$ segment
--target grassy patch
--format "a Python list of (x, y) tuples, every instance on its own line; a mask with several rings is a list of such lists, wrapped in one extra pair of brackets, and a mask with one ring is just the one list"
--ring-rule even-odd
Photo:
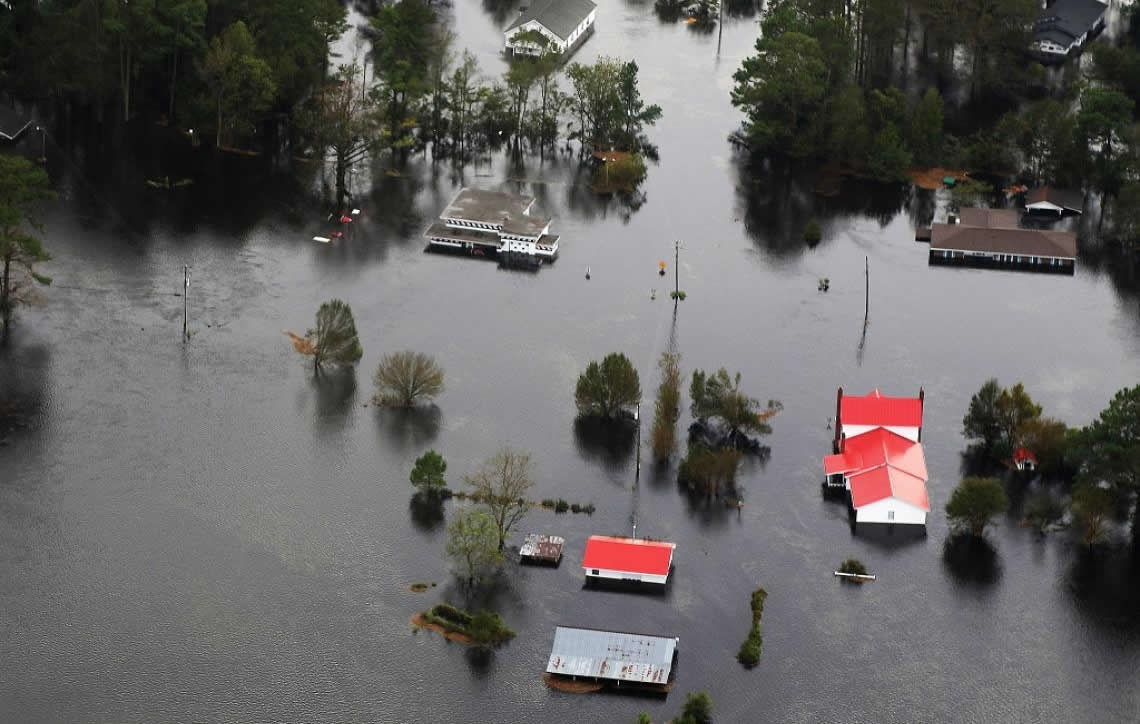
[(746, 639), (742, 644), (737, 655), (738, 661), (746, 668), (752, 668), (758, 664), (762, 649), (761, 620), (764, 604), (767, 594), (762, 587), (753, 592), (751, 599), (752, 619), (752, 626)]
[(421, 615), (425, 622), (441, 627), (444, 631), (461, 635), (477, 646), (496, 647), (508, 641), (515, 636), (515, 632), (506, 626), (499, 614), (484, 610), (473, 614), (445, 602), (438, 604)]

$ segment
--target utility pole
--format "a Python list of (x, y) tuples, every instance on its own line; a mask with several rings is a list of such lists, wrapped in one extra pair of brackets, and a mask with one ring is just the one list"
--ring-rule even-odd
[(679, 248), (680, 242), (678, 239), (675, 243), (675, 289), (674, 294), (675, 308), (679, 297)]
[(866, 327), (869, 319), (869, 257), (865, 257), (865, 320), (864, 327)]
[(190, 267), (188, 265), (184, 265), (184, 289), (182, 294), (184, 303), (183, 314), (183, 344), (187, 341), (189, 337), (188, 333), (187, 314), (187, 303), (188, 291), (190, 283), (190, 275), (189, 271)]
[(632, 537), (636, 539), (637, 517), (637, 513), (639, 502), (639, 481), (641, 461), (641, 435), (640, 412), (640, 402), (638, 402), (635, 411), (635, 422), (637, 426), (636, 441), (636, 447), (635, 480), (633, 492), (633, 503), (631, 516), (632, 530)]
[(718, 34), (717, 57), (719, 58), (721, 50), (721, 44), (723, 32), (723, 8), (725, 0), (718, 0), (719, 19), (718, 22)]

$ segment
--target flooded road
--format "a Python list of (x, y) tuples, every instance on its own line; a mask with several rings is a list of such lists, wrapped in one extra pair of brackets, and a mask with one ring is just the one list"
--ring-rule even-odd
[[(727, 100), (733, 72), (752, 47), (757, 27), (747, 18), (729, 21), (718, 60), (715, 35), (656, 20), (650, 3), (604, 1), (595, 34), (574, 59), (633, 54), (641, 68), (642, 95), (665, 110), (650, 138), (662, 149), (637, 210), (593, 198), (571, 157), (510, 165), (498, 154), (461, 174), (416, 157), (400, 179), (378, 174), (353, 235), (329, 247), (312, 243), (322, 215), (233, 178), (199, 194), (227, 198), (231, 215), (157, 207), (140, 230), (120, 205), (92, 217), (77, 197), (92, 192), (78, 167), (58, 163), (68, 194), (47, 215), (52, 285), (43, 306), (24, 311), (10, 348), (0, 355), (0, 380), (23, 391), (33, 423), (0, 447), (0, 655), (0, 718), (10, 721), (142, 721), (627, 722), (642, 710), (661, 722), (678, 711), (688, 691), (708, 690), (719, 722), (1128, 722), (1140, 719), (1140, 631), (1104, 595), (1082, 588), (1077, 551), (1064, 533), (1041, 539), (1005, 518), (990, 532), (998, 560), (983, 571), (944, 564), (945, 502), (960, 476), (960, 422), (970, 396), (988, 376), (1022, 382), (1047, 411), (1075, 426), (1090, 421), (1117, 389), (1140, 380), (1140, 306), (1136, 295), (1085, 263), (1070, 277), (928, 267), (912, 221), (941, 201), (851, 186), (832, 200), (749, 173), (724, 140), (740, 119)], [(745, 466), (742, 511), (693, 508), (670, 472), (644, 474), (637, 499), (638, 533), (677, 542), (676, 569), (666, 596), (583, 591), (579, 562), (587, 534), (629, 532), (635, 452), (575, 433), (572, 387), (587, 361), (624, 350), (639, 368), (647, 394), (657, 386), (655, 360), (673, 338), (685, 369), (738, 368), (751, 395), (782, 400), (767, 464)], [(443, 598), (459, 602), (444, 555), (444, 523), (409, 506), (411, 461), (431, 446), (446, 456), (451, 484), (506, 443), (533, 452), (537, 472), (536, 497), (595, 503), (593, 517), (534, 511), (521, 528), (566, 536), (566, 558), (558, 570), (507, 567), (507, 579), (490, 601), (519, 635), (487, 658), (409, 627), (408, 617)], [(851, 535), (843, 506), (820, 499), (819, 482), (837, 388), (926, 394), (926, 443), (932, 513), (924, 540), (875, 540)], [(506, 271), (489, 262), (424, 253), (421, 231), (463, 184), (532, 193), (562, 236), (560, 260), (534, 273)], [(540, 677), (558, 623), (680, 636), (677, 686), (667, 701), (549, 691)], [(315, 383), (281, 331), (307, 329), (319, 303), (334, 296), (352, 303), (365, 354), (356, 375)], [(382, 354), (407, 348), (433, 353), (447, 371), (447, 388), (434, 412), (408, 415), (368, 407), (372, 372)], [(501, 72), (499, 29), (514, 17), (488, 1), (458, 0), (452, 11), (457, 32), (488, 74)], [(733, 658), (749, 626), (748, 595), (757, 585), (767, 588), (761, 664), (747, 672)], [(682, 240), (680, 279), (688, 295), (675, 316), (656, 262), (671, 258), (674, 239)], [(880, 578), (873, 586), (842, 587), (830, 574), (848, 556), (860, 557)], [(180, 345), (182, 264), (193, 264), (190, 344)], [(870, 329), (861, 355), (865, 258), (870, 262)], [(824, 240), (813, 249), (799, 241), (804, 222), (819, 218)], [(414, 582), (440, 583), (426, 594), (407, 591)]]

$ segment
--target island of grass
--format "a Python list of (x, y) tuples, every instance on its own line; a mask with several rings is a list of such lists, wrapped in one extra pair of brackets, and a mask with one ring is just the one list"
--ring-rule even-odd
[(876, 580), (875, 576), (868, 573), (866, 566), (859, 560), (854, 558), (850, 558), (843, 561), (835, 574), (845, 582), (862, 583)]
[(515, 636), (515, 632), (505, 625), (501, 617), (496, 613), (485, 610), (472, 614), (445, 602), (436, 605), (427, 611), (413, 616), (411, 620), (414, 626), (440, 632), (449, 640), (472, 646), (492, 648), (500, 646)]
[(761, 626), (761, 619), (765, 600), (767, 595), (765, 589), (759, 588), (753, 592), (751, 597), (752, 625), (746, 640), (742, 644), (737, 655), (738, 660), (744, 667), (749, 669), (755, 667), (759, 661), (762, 647)]

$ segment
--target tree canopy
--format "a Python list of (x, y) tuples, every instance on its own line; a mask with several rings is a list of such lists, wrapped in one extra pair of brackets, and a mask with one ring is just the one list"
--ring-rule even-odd
[(488, 513), (480, 509), (468, 509), (456, 514), (448, 525), (447, 532), (446, 552), (456, 565), (457, 571), (466, 581), (471, 586), (491, 573), (503, 560), (495, 522)]
[(342, 300), (334, 299), (321, 305), (316, 315), (316, 327), (307, 330), (305, 337), (309, 347), (303, 352), (313, 357), (314, 373), (319, 374), (325, 365), (342, 366), (354, 366), (363, 355), (350, 306)]
[(527, 496), (534, 484), (532, 467), (530, 455), (505, 447), (481, 465), (476, 471), (464, 479), (472, 491), (471, 497), (486, 507), (494, 524), (498, 541), (497, 549), (501, 551), (512, 528), (524, 518), (530, 507)]
[(1079, 478), (1089, 485), (1104, 484), (1123, 500), (1132, 502), (1132, 539), (1134, 549), (1140, 552), (1140, 385), (1118, 391), (1109, 404), (1092, 423), (1075, 434), (1074, 449)]
[(445, 475), (447, 468), (447, 463), (441, 455), (432, 449), (417, 458), (409, 478), (412, 485), (416, 487), (420, 492), (430, 497), (437, 497), (446, 487)]
[(975, 537), (981, 537), (993, 517), (1005, 512), (1009, 506), (1009, 502), (1000, 480), (996, 478), (967, 477), (954, 489), (946, 506), (947, 516), (952, 527), (965, 532)]
[(407, 350), (386, 355), (379, 364), (374, 376), (376, 391), (375, 399), (380, 404), (399, 407), (412, 407), (421, 401), (434, 399), (444, 391), (444, 371), (430, 355)]
[(638, 373), (628, 358), (622, 353), (610, 353), (599, 363), (595, 361), (589, 364), (578, 380), (575, 392), (575, 401), (580, 414), (584, 416), (596, 416), (604, 418), (613, 418), (622, 414), (639, 403), (641, 399), (641, 391)]
[(728, 430), (728, 439), (734, 441), (742, 434), (771, 434), (770, 421), (782, 408), (782, 404), (775, 400), (768, 400), (766, 407), (762, 407), (760, 401), (749, 396), (740, 390), (741, 375), (738, 371), (735, 376), (730, 376), (724, 367), (711, 374), (698, 370), (694, 370), (690, 386), (691, 410), (693, 417), (702, 420), (713, 418), (721, 420)]

